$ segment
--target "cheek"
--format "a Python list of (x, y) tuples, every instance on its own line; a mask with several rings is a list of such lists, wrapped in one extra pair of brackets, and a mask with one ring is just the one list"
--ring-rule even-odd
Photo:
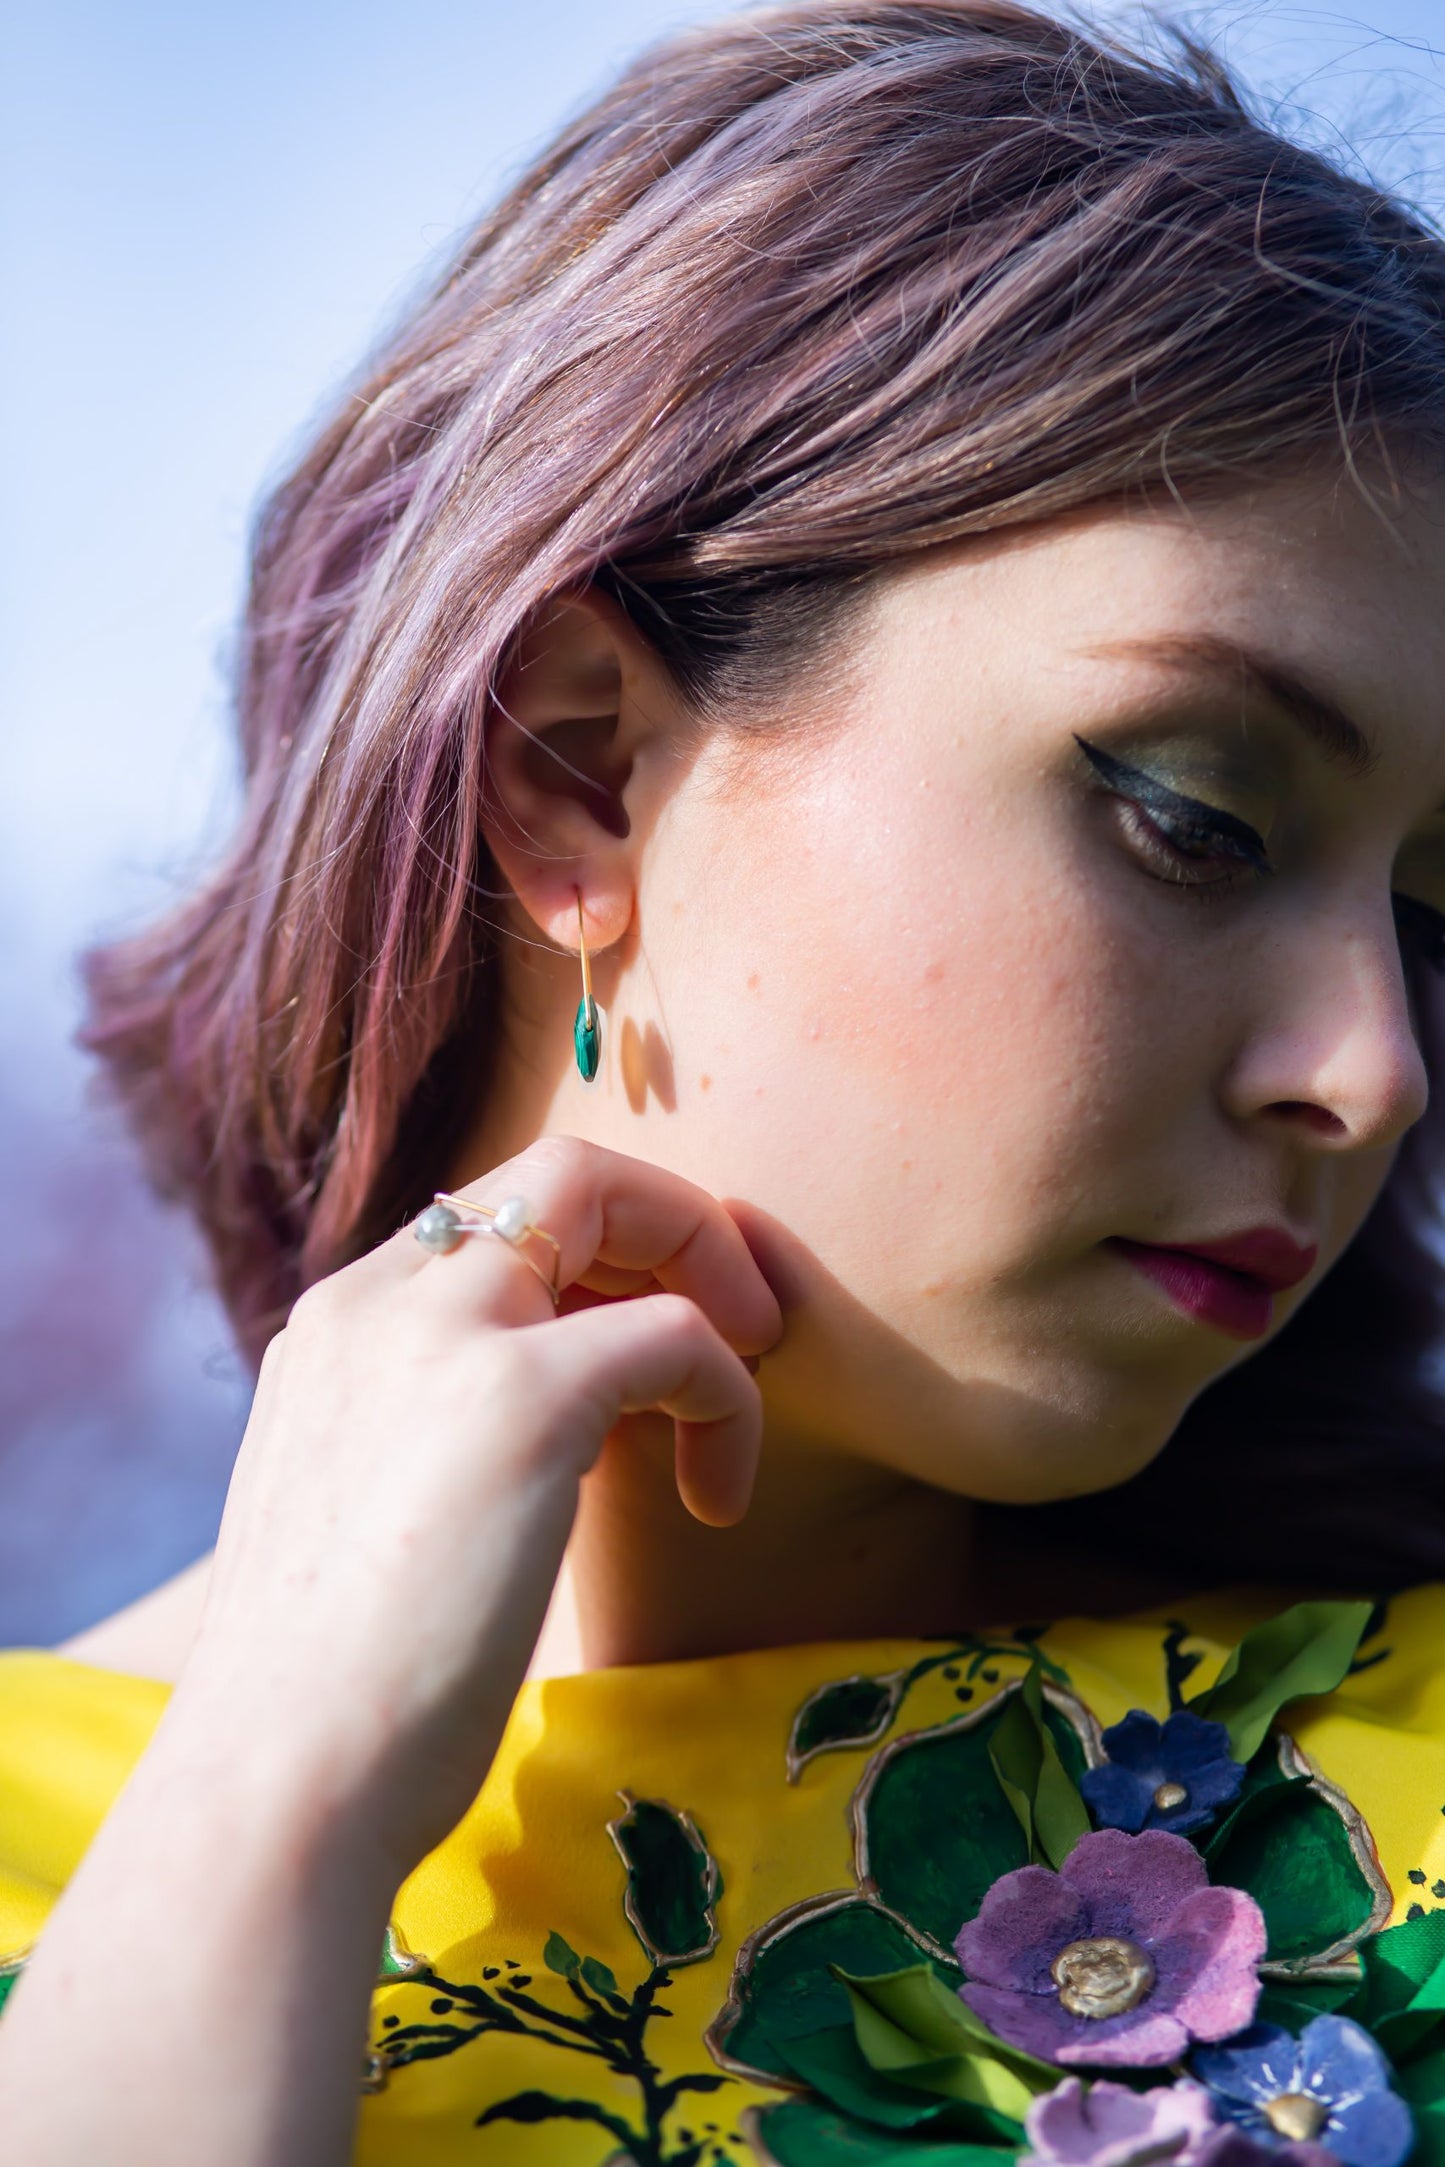
[(878, 969), (873, 980), (878, 1030), (859, 1058), (862, 1074), (906, 1106), (915, 1141), (933, 1172), (932, 1193), (952, 1197), (966, 1220), (979, 1265), (991, 1269), (1034, 1247), (1046, 1228), (1062, 1228), (1117, 1184), (1119, 1160), (1177, 1095), (1160, 1049), (1159, 979), (1054, 862), (1031, 863), (1019, 838), (980, 853), (979, 866), (1008, 864), (1008, 882), (960, 869), (951, 884), (948, 919), (904, 969)]
[[(746, 998), (729, 1004), (728, 1094), (734, 1106), (751, 1099), (760, 1123), (743, 1147), (774, 1207), (860, 1292), (928, 1292), (943, 1280), (985, 1282), (1014, 1267), (1118, 1186), (1118, 1164), (1177, 1099), (1184, 1067), (1176, 1030), (1162, 1014), (1159, 958), (1144, 951), (1124, 910), (1099, 899), (1050, 833), (948, 803), (920, 787), (914, 808), (897, 806), (887, 824), (861, 807), (801, 824), (765, 854), (773, 873), (729, 899), (718, 923), (748, 923)], [(848, 849), (820, 846), (818, 836), (852, 836)]]

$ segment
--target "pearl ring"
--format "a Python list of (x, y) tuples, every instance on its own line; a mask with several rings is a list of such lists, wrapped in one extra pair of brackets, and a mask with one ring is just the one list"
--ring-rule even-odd
[[(522, 1196), (508, 1197), (494, 1209), (445, 1192), (436, 1192), (433, 1203), (420, 1214), (413, 1226), (414, 1236), (427, 1252), (440, 1255), (450, 1252), (469, 1236), (489, 1236), (503, 1240), (545, 1286), (556, 1308), (560, 1300), (560, 1245), (555, 1236), (532, 1221), (530, 1203)], [(522, 1245), (533, 1236), (547, 1243), (553, 1252), (550, 1272)], [(462, 1213), (475, 1213), (482, 1221), (481, 1225), (465, 1223)]]

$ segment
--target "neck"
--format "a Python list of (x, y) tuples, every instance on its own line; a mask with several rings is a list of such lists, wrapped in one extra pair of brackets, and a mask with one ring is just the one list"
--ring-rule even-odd
[(740, 1526), (722, 1530), (702, 1526), (684, 1511), (673, 1484), (671, 1423), (643, 1416), (620, 1426), (584, 1485), (572, 1539), (529, 1673), (534, 1678), (836, 1640), (938, 1638), (1019, 1618), (1110, 1617), (1179, 1599), (1178, 1571), (1088, 1554), (1041, 1539), (1025, 1517), (981, 1524), (974, 1503), (851, 1460), (825, 1458), (813, 1448), (792, 1453), (770, 1432), (752, 1508)]
[(722, 1530), (702, 1526), (684, 1511), (673, 1484), (671, 1422), (642, 1416), (618, 1428), (586, 1483), (561, 1580), (531, 1668), (534, 1676), (738, 1652), (746, 1649), (824, 1640), (946, 1635), (968, 1614), (974, 1512), (968, 1502), (875, 1469), (822, 1457), (769, 1435), (752, 1507), (740, 1526)]

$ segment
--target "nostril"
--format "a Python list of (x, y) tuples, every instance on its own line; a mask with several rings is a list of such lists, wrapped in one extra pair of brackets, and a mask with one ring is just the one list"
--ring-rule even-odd
[(1346, 1123), (1338, 1116), (1314, 1102), (1288, 1100), (1276, 1102), (1272, 1110), (1324, 1136), (1345, 1138), (1348, 1132)]

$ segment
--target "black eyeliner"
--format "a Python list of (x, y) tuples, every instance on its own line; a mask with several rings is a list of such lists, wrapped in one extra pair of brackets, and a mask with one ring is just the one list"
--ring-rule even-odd
[(1262, 872), (1273, 870), (1261, 837), (1247, 824), (1227, 812), (1175, 790), (1090, 743), (1075, 733), (1075, 741), (1103, 782), (1118, 795), (1165, 820), (1186, 824), (1232, 843), (1241, 855)]

